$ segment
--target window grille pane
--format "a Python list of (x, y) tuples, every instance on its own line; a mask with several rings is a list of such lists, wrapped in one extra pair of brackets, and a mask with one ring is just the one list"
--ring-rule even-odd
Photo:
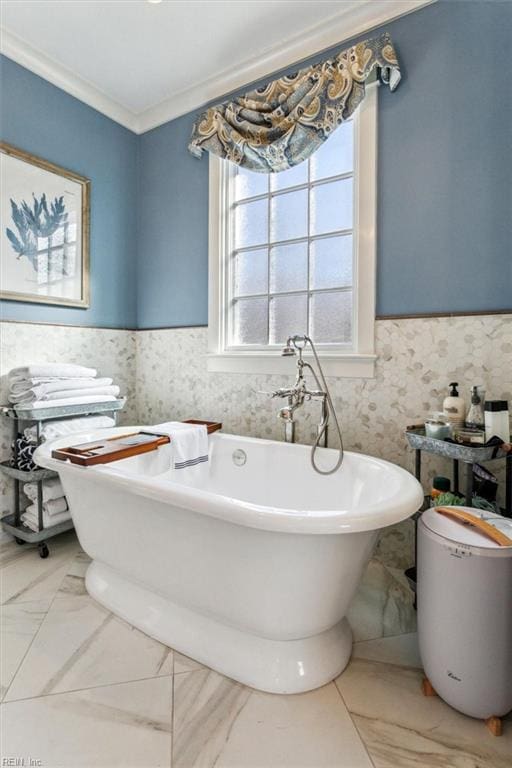
[(307, 294), (297, 294), (289, 296), (279, 296), (275, 297), (270, 300), (270, 344), (284, 344), (289, 335), (306, 333), (307, 325)]
[(353, 182), (350, 178), (334, 182), (321, 184), (312, 188), (311, 193), (311, 234), (314, 235), (352, 228), (353, 208)]
[(323, 238), (318, 240), (314, 240), (311, 244), (310, 285), (311, 289), (321, 289), (341, 287), (346, 287), (352, 285), (353, 242), (352, 235), (344, 235), (345, 236)]
[(288, 193), (280, 194), (272, 198), (271, 205), (271, 242), (299, 238), (307, 236), (308, 196), (308, 191), (306, 189)]
[(279, 190), (308, 182), (308, 164), (306, 160), (290, 169), (270, 175), (271, 190)]
[(235, 255), (234, 284), (235, 296), (251, 294), (267, 293), (268, 287), (268, 251), (266, 248), (256, 250), (244, 251)]
[(270, 292), (282, 292), (307, 289), (308, 253), (308, 249), (307, 242), (302, 242), (272, 247), (270, 255), (270, 264), (271, 268), (270, 287)]
[(238, 167), (236, 172), (235, 181), (235, 199), (238, 200), (268, 193), (268, 174), (260, 173)]
[(338, 127), (335, 131), (311, 157), (311, 176), (312, 180), (316, 180), (353, 171), (353, 160), (354, 156), (353, 141), (353, 121), (349, 121)]
[(70, 222), (68, 227), (67, 230), (66, 239), (69, 243), (70, 242), (76, 241), (77, 237), (77, 227), (76, 222)]
[(267, 199), (256, 201), (238, 205), (235, 210), (235, 247), (239, 248), (262, 244), (267, 242), (268, 238), (268, 206)]
[(235, 300), (234, 314), (233, 343), (236, 345), (251, 344), (268, 344), (268, 301), (267, 297), (260, 298), (241, 299)]
[(61, 245), (64, 243), (65, 228), (61, 226), (52, 234), (51, 238), (51, 242), (52, 246)]
[(349, 343), (352, 339), (352, 291), (313, 294), (311, 301), (311, 335), (316, 343)]

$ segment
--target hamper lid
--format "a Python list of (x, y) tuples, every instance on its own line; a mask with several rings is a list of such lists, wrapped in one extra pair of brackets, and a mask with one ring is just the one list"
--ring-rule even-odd
[[(500, 545), (475, 528), (436, 512), (434, 508), (430, 508), (423, 513), (421, 517), (423, 524), (431, 531), (440, 536), (459, 543), (482, 548), (495, 549), (508, 551), (512, 548)], [(458, 506), (457, 509), (463, 510), (475, 516), (483, 519), (507, 536), (512, 539), (512, 520), (485, 510), (470, 507)]]

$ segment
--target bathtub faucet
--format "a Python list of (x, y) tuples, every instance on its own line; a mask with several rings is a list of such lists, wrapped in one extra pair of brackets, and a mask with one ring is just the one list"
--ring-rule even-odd
[(277, 415), (279, 419), (283, 421), (285, 437), (286, 442), (295, 442), (295, 427), (294, 414), (296, 410), (303, 406), (305, 402), (314, 399), (320, 399), (322, 408), (321, 413), (321, 421), (317, 428), (317, 434), (319, 438), (319, 444), (323, 447), (327, 447), (328, 415), (327, 396), (325, 392), (320, 389), (316, 390), (309, 390), (306, 385), (303, 373), (304, 367), (311, 368), (310, 364), (303, 361), (300, 353), (298, 364), (298, 370), (296, 382), (292, 388), (281, 388), (271, 393), (272, 398), (280, 398), (287, 399), (287, 405), (279, 409)]
[[(321, 400), (321, 419), (317, 429), (317, 436), (312, 448), (311, 457), (311, 463), (316, 472), (326, 475), (334, 473), (341, 465), (343, 460), (343, 446), (341, 430), (320, 361), (318, 357), (314, 343), (308, 335), (295, 335), (288, 338), (285, 346), (282, 351), (282, 356), (298, 356), (297, 363), (297, 378), (292, 388), (281, 388), (273, 392), (270, 396), (287, 399), (287, 404), (278, 411), (278, 418), (284, 422), (286, 442), (294, 442), (295, 434), (295, 427), (294, 414), (297, 409), (303, 406), (304, 402), (316, 399)], [(318, 467), (315, 458), (317, 447), (327, 447), (329, 417), (331, 413), (335, 424), (340, 444), (338, 460), (333, 468), (328, 470), (323, 470)], [(303, 351), (307, 344), (310, 345), (316, 365), (318, 369), (318, 374), (310, 363), (303, 360)], [(308, 389), (304, 377), (304, 369), (308, 369), (313, 376), (317, 389), (313, 390)]]

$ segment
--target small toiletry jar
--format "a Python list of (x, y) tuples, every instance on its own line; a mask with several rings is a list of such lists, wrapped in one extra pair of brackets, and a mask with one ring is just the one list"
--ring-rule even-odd
[(485, 433), (487, 441), (494, 436), (501, 438), (506, 443), (510, 442), (510, 425), (508, 405), (508, 401), (504, 400), (485, 401)]
[(443, 440), (451, 436), (451, 428), (449, 419), (441, 412), (434, 412), (425, 422), (425, 433), (427, 437)]
[(432, 487), (430, 493), (431, 500), (435, 503), (435, 499), (441, 495), (450, 492), (451, 487), (450, 480), (443, 476), (435, 476), (432, 483)]
[(485, 444), (485, 431), (482, 429), (470, 427), (463, 428), (455, 429), (453, 435), (455, 442), (471, 445), (481, 445)]

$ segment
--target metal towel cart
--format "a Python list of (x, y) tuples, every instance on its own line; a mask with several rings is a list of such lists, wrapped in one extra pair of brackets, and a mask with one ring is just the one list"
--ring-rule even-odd
[[(73, 523), (71, 519), (45, 528), (43, 524), (43, 481), (59, 475), (55, 471), (39, 468), (29, 471), (20, 470), (12, 466), (9, 461), (0, 462), (0, 471), (14, 480), (14, 513), (1, 519), (2, 528), (13, 536), (19, 545), (27, 543), (37, 544), (40, 557), (45, 559), (50, 554), (46, 540), (73, 528)], [(13, 427), (15, 451), (20, 422), (35, 422), (38, 446), (41, 441), (42, 423), (99, 414), (111, 415), (117, 421), (117, 413), (125, 406), (126, 398), (120, 398), (114, 401), (99, 403), (40, 408), (18, 408), (14, 406), (0, 406), (0, 413), (12, 421)], [(22, 483), (37, 482), (38, 531), (35, 532), (23, 524), (21, 520), (22, 509), (21, 504)]]

